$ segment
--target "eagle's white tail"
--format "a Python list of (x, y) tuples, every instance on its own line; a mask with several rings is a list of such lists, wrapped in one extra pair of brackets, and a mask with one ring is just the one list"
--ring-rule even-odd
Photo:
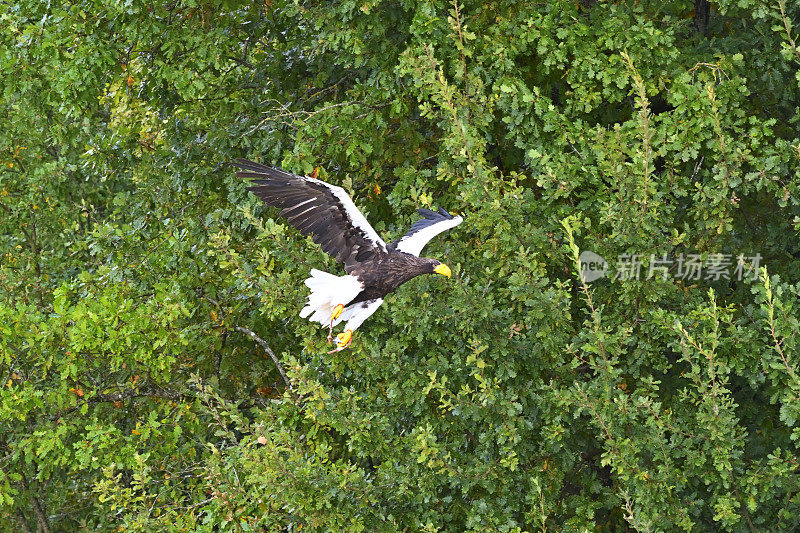
[(305, 280), (305, 284), (312, 290), (308, 298), (308, 303), (300, 312), (301, 318), (307, 318), (311, 321), (326, 325), (330, 324), (332, 312), (336, 305), (341, 304), (346, 305), (351, 301), (363, 290), (363, 286), (355, 276), (348, 275), (338, 276), (312, 268), (310, 277)]

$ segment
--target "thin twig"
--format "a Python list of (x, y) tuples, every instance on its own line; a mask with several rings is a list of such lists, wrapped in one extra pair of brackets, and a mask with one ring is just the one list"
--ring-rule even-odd
[(16, 507), (15, 511), (16, 511), (17, 518), (21, 527), (25, 533), (31, 533), (31, 530), (29, 526), (26, 518), (20, 509)]
[(787, 17), (784, 8), (784, 0), (778, 0), (778, 4), (780, 9), (781, 17), (788, 40), (790, 48), (793, 52), (797, 60), (800, 61), (800, 51), (797, 46), (791, 34), (791, 28)]
[(745, 503), (742, 499), (736, 487), (736, 481), (733, 475), (733, 471), (730, 471), (729, 474), (731, 482), (731, 487), (733, 491), (735, 497), (740, 505), (741, 512), (747, 521), (749, 529), (752, 533), (756, 533), (758, 531), (753, 522), (750, 514)]
[(134, 388), (111, 393), (100, 393), (85, 399), (81, 402), (64, 410), (55, 413), (49, 416), (49, 420), (57, 420), (75, 411), (85, 403), (93, 404), (96, 403), (119, 402), (129, 399), (142, 398), (152, 398), (169, 400), (174, 401), (181, 401), (187, 399), (185, 395), (175, 390), (150, 387), (147, 388)]
[(292, 390), (292, 386), (278, 358), (266, 342), (250, 329), (239, 326), (235, 326), (235, 330), (245, 334), (249, 336), (259, 344), (268, 354), (274, 362), (288, 389)]

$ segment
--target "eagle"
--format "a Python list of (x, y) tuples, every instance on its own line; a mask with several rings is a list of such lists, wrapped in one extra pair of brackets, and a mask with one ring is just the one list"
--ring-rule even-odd
[(451, 270), (447, 265), (435, 259), (420, 257), (421, 250), (433, 237), (460, 224), (463, 220), (461, 216), (455, 216), (440, 208), (437, 212), (422, 208), (417, 211), (423, 218), (414, 223), (406, 233), (396, 241), (386, 244), (358, 209), (344, 189), (313, 177), (295, 175), (287, 171), (239, 158), (232, 163), (241, 169), (236, 175), (251, 180), (251, 186), (246, 188), (268, 205), (281, 209), (280, 214), (290, 224), (306, 236), (311, 236), (312, 240), (344, 267), (346, 274), (339, 276), (313, 268), (304, 283), (311, 290), (307, 304), (300, 312), (300, 317), (329, 326), (328, 343), (332, 341), (333, 327), (345, 320), (344, 332), (337, 335), (336, 348), (329, 353), (339, 352), (350, 345), (354, 331), (379, 308), (386, 296), (408, 281), (422, 274), (439, 274), (450, 278)]

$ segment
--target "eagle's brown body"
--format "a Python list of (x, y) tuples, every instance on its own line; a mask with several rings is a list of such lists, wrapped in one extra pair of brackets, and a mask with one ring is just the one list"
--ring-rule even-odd
[(379, 255), (371, 260), (362, 263), (350, 274), (356, 276), (364, 285), (364, 289), (350, 304), (382, 298), (396, 290), (401, 285), (422, 274), (431, 274), (440, 262), (427, 258), (422, 258), (405, 253), (392, 250), (392, 245), (390, 243), (388, 253)]

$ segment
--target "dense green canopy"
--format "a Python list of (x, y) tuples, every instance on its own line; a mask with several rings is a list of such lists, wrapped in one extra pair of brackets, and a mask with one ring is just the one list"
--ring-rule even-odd
[[(800, 525), (800, 133), (800, 4), (784, 0), (564, 1), (345, 0), (317, 2), (275, 0), (55, 1), (17, 0), (0, 3), (0, 531), (144, 531), (795, 531)], [(361, 328), (351, 349), (327, 356), (326, 331), (297, 316), (308, 293), (302, 282), (312, 267), (338, 273), (335, 262), (251, 195), (226, 162), (242, 156), (341, 184), (385, 239), (397, 239), (416, 218), (416, 207), (445, 208), (465, 215), (459, 230), (433, 240), (426, 252), (452, 266), (451, 281), (421, 276), (405, 285)], [(608, 275), (589, 282), (588, 257), (605, 257)]]

